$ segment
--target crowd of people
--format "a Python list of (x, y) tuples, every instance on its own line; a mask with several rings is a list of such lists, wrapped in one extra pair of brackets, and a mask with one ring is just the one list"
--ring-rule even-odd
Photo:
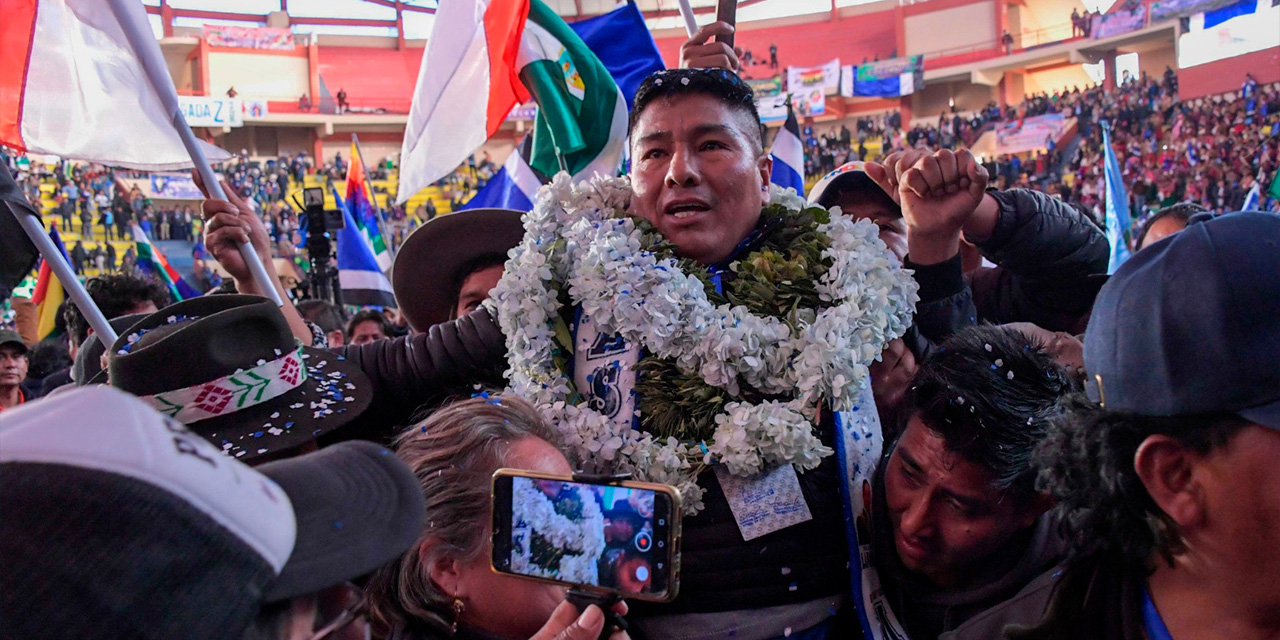
[[(1280, 226), (1277, 213), (1200, 211), (1157, 231), (1201, 176), (1223, 187), (1233, 174), (1275, 171), (1274, 91), (1252, 87), (1232, 103), (1179, 103), (1169, 79), (1033, 99), (1026, 111), (1069, 110), (1083, 121), (1079, 184), (1093, 180), (1099, 122), (1109, 123), (1134, 181), (1153, 179), (1160, 211), (1139, 229), (1135, 254), (1112, 271), (1109, 235), (1085, 208), (1038, 190), (1004, 185), (966, 149), (946, 149), (946, 126), (870, 162), (843, 160), (803, 195), (776, 192), (751, 87), (727, 68), (660, 70), (639, 86), (631, 113), (629, 174), (572, 195), (563, 179), (543, 193), (570, 199), (531, 214), (528, 241), (520, 212), (485, 209), (432, 218), (404, 242), (392, 273), (398, 309), (346, 313), (326, 300), (293, 300), (277, 276), (274, 245), (295, 243), (286, 203), (256, 198), (259, 179), (296, 178), (292, 166), (230, 166), (225, 199), (205, 198), (200, 207), (202, 249), (230, 275), (224, 292), (173, 302), (166, 288), (124, 273), (89, 278), (85, 289), (119, 336), (106, 345), (76, 304), (65, 307), (63, 337), (32, 346), (28, 326), (0, 332), (0, 637), (57, 638), (593, 640), (600, 637), (705, 640), (1186, 638), (1260, 640), (1280, 636)], [(562, 584), (494, 571), (493, 475), (500, 468), (563, 477), (589, 469), (597, 480), (640, 456), (634, 472), (690, 481), (679, 547), (679, 595), (660, 603), (604, 597), (588, 606)], [(637, 524), (612, 503), (595, 568), (615, 568), (606, 550), (625, 551)], [(594, 215), (623, 190), (629, 219), (554, 227), (557, 214)], [(673, 421), (668, 439), (624, 437), (659, 410)], [(7, 172), (0, 176), (0, 204), (23, 216), (32, 208)], [(542, 537), (566, 548), (585, 538), (551, 512)], [(825, 139), (849, 151), (878, 130), (860, 122)], [(658, 387), (675, 390), (666, 408), (633, 397)], [(270, 279), (258, 282), (239, 249), (251, 245)], [(864, 387), (815, 369), (812, 359), (866, 381)], [(573, 387), (570, 401), (547, 402), (547, 387)], [(822, 348), (786, 355), (792, 337)], [(723, 301), (723, 316), (688, 300)], [(758, 465), (757, 474), (737, 475), (733, 463)], [(705, 434), (685, 429), (716, 415)], [(522, 294), (542, 282), (546, 301)], [(728, 49), (708, 42), (686, 55)]]
[(1241, 89), (1230, 95), (1180, 101), (1176, 74), (1169, 68), (1159, 79), (1142, 73), (1108, 92), (1101, 84), (1059, 92), (1028, 95), (1023, 104), (1002, 109), (994, 103), (970, 116), (943, 113), (937, 125), (922, 122), (905, 130), (897, 113), (857, 119), (857, 136), (846, 127), (816, 135), (805, 129), (806, 173), (812, 181), (846, 162), (873, 159), (864, 141), (879, 138), (883, 154), (910, 149), (957, 149), (969, 147), (991, 124), (1057, 113), (1075, 119), (1080, 143), (1071, 149), (1051, 138), (1040, 151), (991, 157), (986, 165), (998, 188), (1021, 187), (1047, 191), (1088, 209), (1101, 221), (1105, 184), (1103, 128), (1107, 127), (1118, 159), (1132, 217), (1139, 222), (1174, 203), (1191, 202), (1213, 211), (1241, 210), (1256, 184), (1259, 196), (1253, 208), (1270, 211), (1280, 205), (1280, 199), (1267, 192), (1280, 167), (1280, 82), (1260, 87), (1247, 72)]

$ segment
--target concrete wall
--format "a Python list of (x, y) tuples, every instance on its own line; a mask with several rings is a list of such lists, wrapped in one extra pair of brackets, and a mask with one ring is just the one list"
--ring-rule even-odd
[(1246, 72), (1252, 73), (1256, 80), (1261, 84), (1280, 81), (1280, 47), (1264, 50), (1178, 70), (1180, 98), (1186, 99), (1239, 90), (1244, 80)]
[(935, 122), (943, 112), (950, 112), (950, 100), (954, 99), (956, 109), (961, 112), (970, 112), (982, 109), (990, 102), (996, 99), (994, 87), (957, 82), (928, 84), (923, 90), (912, 95), (912, 109), (913, 119)]
[(313, 139), (313, 129), (300, 127), (282, 127), (277, 129), (276, 135), (278, 152), (279, 155), (295, 155), (299, 152), (304, 152), (309, 155), (314, 152)]
[[(1071, 32), (1070, 16), (1073, 9), (1084, 12), (1083, 3), (1078, 0), (1036, 0), (1020, 5), (1016, 5), (1020, 19), (1020, 31), (1030, 34), (1048, 31), (1047, 35), (1061, 37), (1069, 37)], [(1020, 33), (1014, 30), (1012, 23), (1010, 29), (1016, 37)], [(1025, 42), (1027, 47), (1040, 42)], [(1013, 13), (1014, 6), (1010, 6), (1010, 13)]]
[(1163, 47), (1155, 50), (1139, 52), (1139, 70), (1157, 78), (1162, 78), (1166, 68), (1177, 70), (1176, 51), (1172, 44), (1167, 47)]
[(905, 18), (905, 35), (907, 54), (929, 53), (960, 50), (971, 47), (991, 46), (999, 36), (996, 31), (994, 2), (988, 1), (949, 8)]
[(176, 88), (179, 92), (190, 91), (194, 89), (196, 69), (198, 65), (195, 60), (189, 58), (189, 47), (161, 47), (168, 68)]
[(308, 61), (306, 57), (216, 51), (209, 54), (209, 93), (216, 96), (223, 95), (230, 87), (234, 87), (240, 97), (253, 97), (296, 101), (300, 95), (310, 93)]
[(1024, 83), (1024, 94), (1031, 94), (1046, 93), (1051, 95), (1056, 92), (1068, 91), (1077, 86), (1082, 90), (1091, 85), (1092, 81), (1080, 64), (1070, 64), (1054, 68), (1032, 71), (1025, 74)]
[[(735, 36), (736, 45), (752, 52), (755, 61), (767, 63), (770, 44), (774, 44), (778, 47), (779, 72), (785, 72), (785, 66), (810, 66), (819, 65), (838, 57), (842, 64), (860, 63), (865, 58), (889, 58), (894, 51), (896, 41), (893, 11), (880, 11), (842, 18), (834, 21), (827, 19), (783, 26), (771, 26), (767, 29), (753, 29), (747, 22)], [(676, 67), (679, 63), (679, 47), (688, 38), (680, 34), (654, 38), (667, 67)], [(755, 78), (767, 78), (774, 74), (766, 63), (747, 67), (745, 76)]]

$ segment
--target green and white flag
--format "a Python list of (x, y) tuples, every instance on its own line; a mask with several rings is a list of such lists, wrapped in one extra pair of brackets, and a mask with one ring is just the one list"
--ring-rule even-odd
[(538, 103), (530, 164), (535, 170), (552, 176), (563, 168), (576, 177), (589, 178), (596, 174), (616, 175), (620, 167), (627, 130), (628, 111), (625, 100), (608, 70), (570, 27), (540, 0), (530, 0), (529, 12), (517, 58), (520, 79)]

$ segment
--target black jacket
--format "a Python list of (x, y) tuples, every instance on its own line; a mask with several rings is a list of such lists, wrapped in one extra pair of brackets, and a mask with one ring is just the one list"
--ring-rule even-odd
[(1044, 616), (1037, 623), (1005, 627), (1004, 636), (1007, 640), (1074, 640), (1080, 638), (1099, 640), (1146, 640), (1142, 612), (1143, 592), (1146, 574), (1132, 568), (1119, 554), (1099, 553), (1072, 563), (1056, 587)]
[(1049, 330), (1083, 334), (1097, 292), (1105, 282), (1110, 249), (1104, 231), (1072, 206), (1040, 192), (1018, 189), (988, 191), (999, 204), (999, 218), (990, 239), (977, 245), (984, 256), (998, 266), (963, 274), (959, 256), (937, 265), (920, 266), (907, 261), (921, 287), (916, 319), (921, 335), (938, 343), (959, 329), (982, 321), (994, 323), (1030, 322)]
[(374, 401), (355, 423), (341, 430), (343, 439), (358, 438), (386, 443), (411, 421), (420, 408), (435, 406), (450, 396), (465, 392), (469, 394), (474, 385), (501, 385), (506, 353), (505, 338), (487, 309), (481, 308), (453, 322), (433, 326), (426, 332), (359, 345), (351, 345), (333, 350), (360, 367), (371, 382)]
[[(713, 470), (699, 475), (698, 483), (704, 490), (704, 511), (683, 520), (681, 585), (679, 595), (673, 603), (661, 605), (631, 602), (631, 617), (757, 609), (806, 602), (849, 591), (850, 573), (838, 466), (834, 454), (822, 460), (818, 467), (798, 475), (800, 486), (813, 519), (745, 542)], [(834, 421), (824, 417), (817, 432), (824, 445), (834, 448)]]

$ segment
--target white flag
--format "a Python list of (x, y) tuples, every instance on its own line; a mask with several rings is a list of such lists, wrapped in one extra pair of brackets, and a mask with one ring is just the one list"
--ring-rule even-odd
[[(5, 62), (0, 65), (0, 143), (31, 152), (143, 170), (191, 168), (192, 162), (172, 122), (178, 108), (176, 89), (166, 72), (161, 86), (153, 86), (143, 66), (144, 57), (163, 65), (163, 57), (151, 31), (143, 4), (136, 0), (5, 0), (0, 20), (0, 40)], [(215, 163), (231, 158), (227, 152), (201, 141), (206, 157)], [(146, 36), (133, 39), (151, 51), (136, 51), (125, 31)]]

